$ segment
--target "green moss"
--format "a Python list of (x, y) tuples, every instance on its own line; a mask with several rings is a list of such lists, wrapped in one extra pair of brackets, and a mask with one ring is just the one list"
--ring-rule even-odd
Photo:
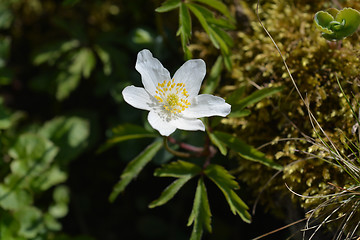
[[(338, 166), (320, 140), (318, 136), (312, 125), (305, 105), (297, 94), (281, 59), (272, 42), (256, 19), (256, 4), (254, 0), (252, 5), (239, 5), (234, 7), (246, 15), (250, 27), (242, 31), (234, 32), (235, 45), (233, 49), (233, 70), (223, 81), (221, 92), (226, 95), (238, 87), (247, 85), (249, 93), (257, 87), (283, 86), (284, 90), (279, 94), (257, 104), (251, 108), (252, 113), (249, 117), (224, 121), (229, 131), (233, 132), (246, 141), (256, 146), (271, 143), (260, 150), (286, 167), (282, 176), (275, 178), (268, 187), (262, 198), (262, 202), (270, 208), (276, 206), (275, 194), (290, 195), (294, 200), (298, 200), (303, 208), (309, 209), (324, 202), (324, 198), (303, 198), (290, 194), (284, 183), (297, 193), (307, 196), (323, 196), (340, 190), (333, 187), (329, 182), (339, 187), (352, 186), (356, 183), (349, 175)], [(347, 155), (352, 153), (344, 143), (344, 135), (355, 143), (357, 138), (351, 131), (356, 122), (337, 82), (337, 77), (352, 105), (356, 107), (356, 101), (360, 96), (358, 85), (360, 73), (359, 51), (360, 47), (359, 35), (355, 34), (336, 46), (330, 44), (324, 39), (314, 25), (314, 15), (317, 11), (331, 7), (328, 1), (291, 1), (273, 0), (262, 4), (260, 14), (263, 23), (274, 39), (285, 58), (299, 90), (310, 104), (310, 108), (319, 123), (340, 153)], [(255, 197), (275, 172), (265, 167), (239, 158), (238, 178), (252, 187)], [(193, 49), (197, 50), (202, 57), (213, 58), (214, 51), (208, 48), (208, 40), (203, 36)], [(360, 9), (360, 1), (343, 1), (343, 6)]]

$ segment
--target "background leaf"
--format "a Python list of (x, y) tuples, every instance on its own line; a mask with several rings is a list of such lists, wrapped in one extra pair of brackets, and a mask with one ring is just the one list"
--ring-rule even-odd
[(39, 130), (39, 134), (44, 137), (49, 139), (59, 147), (59, 152), (57, 158), (57, 160), (63, 164), (67, 163), (78, 156), (87, 146), (90, 135), (90, 124), (88, 120), (76, 116), (70, 117), (65, 117), (61, 116), (53, 119), (45, 123), (43, 127)]

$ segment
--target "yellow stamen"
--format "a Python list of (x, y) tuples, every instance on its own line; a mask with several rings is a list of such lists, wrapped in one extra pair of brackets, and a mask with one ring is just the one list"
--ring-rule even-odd
[(185, 87), (185, 83), (176, 83), (174, 79), (168, 81), (164, 80), (162, 83), (158, 83), (156, 89), (155, 93), (157, 94), (153, 97), (155, 97), (159, 103), (161, 103), (165, 110), (172, 114), (176, 114), (180, 113), (190, 106), (191, 105), (187, 98), (189, 97), (189, 95)]

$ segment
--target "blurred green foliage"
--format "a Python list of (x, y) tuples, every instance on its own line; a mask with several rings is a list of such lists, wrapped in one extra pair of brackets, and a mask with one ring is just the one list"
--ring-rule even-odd
[[(89, 240), (91, 235), (78, 230), (62, 233), (64, 222), (67, 227), (73, 221), (70, 206), (74, 192), (74, 182), (81, 182), (83, 189), (91, 189), (83, 178), (83, 171), (71, 174), (73, 167), (82, 166), (85, 172), (87, 167), (80, 161), (96, 159), (95, 149), (98, 142), (102, 142), (108, 127), (125, 119), (139, 121), (139, 113), (122, 114), (126, 107), (116, 105), (122, 102), (121, 90), (129, 81), (138, 81), (137, 76), (133, 77), (133, 63), (129, 69), (128, 62), (132, 63), (137, 51), (145, 47), (161, 53), (164, 47), (161, 36), (156, 33), (156, 23), (146, 21), (154, 16), (155, 3), (148, 2), (149, 10), (145, 15), (139, 8), (141, 1), (133, 1), (129, 3), (125, 1), (82, 1), (76, 0), (54, 1), (39, 1), (6, 0), (0, 2), (0, 149), (1, 153), (0, 188), (0, 239), (18, 240), (23, 239), (48, 239), (65, 240), (74, 239)], [(125, 154), (114, 153), (115, 158), (122, 155), (131, 155), (131, 151)], [(70, 220), (65, 220), (70, 213)]]

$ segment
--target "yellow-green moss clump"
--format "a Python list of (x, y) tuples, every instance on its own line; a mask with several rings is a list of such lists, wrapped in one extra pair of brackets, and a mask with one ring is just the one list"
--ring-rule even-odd
[[(329, 182), (340, 187), (351, 187), (355, 182), (347, 173), (337, 166), (316, 134), (310, 121), (307, 109), (295, 89), (281, 59), (272, 42), (259, 23), (256, 16), (256, 1), (252, 1), (252, 5), (245, 5), (246, 0), (231, 6), (244, 23), (241, 31), (232, 33), (236, 44), (232, 51), (233, 69), (221, 83), (221, 90), (224, 95), (241, 86), (247, 85), (249, 93), (257, 88), (283, 86), (282, 92), (251, 107), (252, 113), (249, 117), (224, 121), (227, 128), (241, 138), (255, 146), (271, 143), (260, 149), (268, 156), (286, 167), (281, 177), (277, 177), (267, 188), (262, 201), (270, 208), (274, 208), (279, 200), (279, 192), (284, 196), (289, 194), (289, 190), (284, 186), (284, 182), (297, 193), (308, 196), (321, 196), (341, 190), (329, 184)], [(314, 16), (317, 11), (337, 6), (331, 5), (332, 1), (272, 0), (274, 1), (264, 1), (260, 7), (260, 16), (265, 26), (276, 42), (285, 58), (297, 86), (304, 97), (309, 103), (311, 111), (321, 126), (340, 152), (346, 155), (351, 153), (344, 143), (346, 137), (355, 142), (357, 137), (351, 132), (356, 121), (337, 83), (337, 78), (356, 110), (356, 99), (359, 99), (360, 53), (360, 38), (357, 33), (338, 44), (331, 44), (324, 39), (314, 25)], [(252, 187), (256, 196), (261, 189), (274, 173), (271, 169), (256, 163), (240, 159), (238, 178)], [(202, 34), (197, 33), (199, 41), (193, 46), (203, 57), (212, 59), (214, 52), (208, 46), (208, 41)], [(308, 209), (325, 202), (322, 198), (302, 199), (292, 194), (293, 200), (300, 200), (301, 206)], [(350, 7), (360, 10), (360, 1), (342, 1), (342, 7)], [(243, 22), (237, 22), (240, 27)]]

